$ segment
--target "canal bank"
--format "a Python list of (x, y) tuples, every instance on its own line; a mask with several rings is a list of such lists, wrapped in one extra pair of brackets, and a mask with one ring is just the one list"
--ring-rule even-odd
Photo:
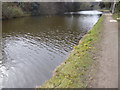
[(93, 27), (80, 41), (78, 45), (74, 47), (74, 48), (68, 57), (67, 60), (63, 61), (65, 62), (63, 63), (59, 66), (57, 68), (54, 72), (54, 76), (49, 80), (44, 83), (40, 88), (84, 88), (88, 87), (89, 83), (89, 82), (92, 78), (92, 76), (94, 73), (93, 71), (91, 74), (91, 68), (93, 68), (93, 65), (94, 67), (96, 61), (95, 61), (97, 57), (96, 56), (97, 52), (99, 48), (98, 49), (98, 44), (100, 40), (101, 25), (103, 20), (103, 16), (101, 16), (97, 23), (93, 26)]

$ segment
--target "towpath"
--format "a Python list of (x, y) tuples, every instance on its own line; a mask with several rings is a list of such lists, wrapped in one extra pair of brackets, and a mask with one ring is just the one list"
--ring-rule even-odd
[(98, 61), (98, 67), (97, 65), (98, 69), (96, 74), (96, 78), (92, 80), (94, 80), (94, 85), (91, 87), (96, 88), (117, 88), (118, 86), (118, 22), (114, 20), (113, 19), (111, 14), (104, 14), (104, 20), (102, 24), (103, 24), (102, 31), (100, 46), (101, 47), (100, 54)]

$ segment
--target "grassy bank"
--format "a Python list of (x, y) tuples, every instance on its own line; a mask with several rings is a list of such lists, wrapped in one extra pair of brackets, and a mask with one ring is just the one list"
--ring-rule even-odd
[(38, 88), (86, 88), (88, 84), (88, 79), (90, 78), (88, 74), (89, 74), (90, 68), (93, 64), (94, 62), (94, 58), (96, 50), (97, 50), (96, 45), (98, 42), (100, 38), (99, 35), (100, 35), (100, 31), (101, 23), (103, 19), (103, 15), (99, 20), (94, 26), (80, 41), (78, 45), (74, 47), (73, 51), (72, 51), (67, 59), (67, 60), (56, 69), (55, 72), (54, 76), (49, 80), (47, 81), (40, 87)]

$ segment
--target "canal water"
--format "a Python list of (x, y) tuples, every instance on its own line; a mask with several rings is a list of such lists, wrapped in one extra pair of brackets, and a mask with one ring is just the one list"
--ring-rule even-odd
[(3, 21), (2, 24), (3, 30), (2, 28), (3, 44), (3, 58), (0, 62), (0, 86), (2, 87), (15, 88), (23, 88), (27, 87), (32, 88), (38, 86), (42, 84), (52, 76), (53, 74), (54, 69), (64, 61), (67, 57), (67, 56), (73, 48), (79, 41), (82, 36), (89, 30), (90, 30), (97, 21), (99, 19), (99, 15), (95, 14), (89, 15), (91, 14), (85, 14), (81, 15), (77, 14), (79, 15), (73, 15), (53, 16), (43, 16), (27, 17), (8, 20)]

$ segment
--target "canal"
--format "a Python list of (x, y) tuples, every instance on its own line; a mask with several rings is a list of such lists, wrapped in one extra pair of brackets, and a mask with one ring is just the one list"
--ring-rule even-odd
[(0, 86), (5, 87), (14, 88), (18, 88), (22, 87), (23, 88), (27, 87), (31, 88), (38, 86), (42, 84), (47, 80), (51, 78), (56, 67), (62, 63), (67, 57), (70, 52), (73, 48), (79, 41), (85, 33), (92, 28), (95, 23), (96, 23), (100, 16), (96, 14), (77, 14), (73, 15), (67, 14), (65, 15), (43, 16), (27, 17), (8, 20), (4, 20), (2, 23), (2, 27), (3, 27), (2, 31), (3, 41), (3, 58), (1, 62), (0, 60)]

